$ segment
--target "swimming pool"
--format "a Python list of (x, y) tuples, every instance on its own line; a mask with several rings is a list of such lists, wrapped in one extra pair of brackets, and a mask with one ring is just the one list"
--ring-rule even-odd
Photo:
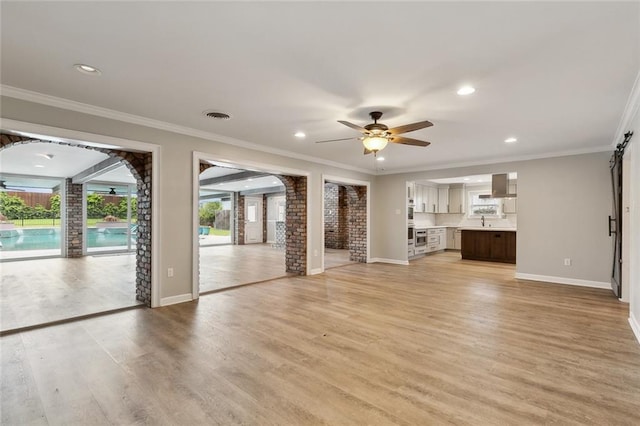
[[(60, 238), (60, 229), (56, 228), (30, 228), (25, 229), (16, 229), (0, 231), (0, 241), (3, 251), (12, 251), (35, 250), (58, 249), (61, 247)], [(127, 246), (127, 237), (126, 228), (87, 228), (87, 248), (103, 248), (122, 247), (124, 250)], [(135, 246), (135, 238), (133, 238), (132, 245)]]

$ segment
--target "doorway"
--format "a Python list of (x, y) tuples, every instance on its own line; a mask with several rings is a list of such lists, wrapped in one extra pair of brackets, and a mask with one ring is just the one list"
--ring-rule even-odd
[(263, 224), (264, 220), (263, 215), (263, 202), (262, 197), (249, 197), (251, 196), (245, 198), (245, 212), (244, 233), (245, 239), (244, 244), (259, 244), (263, 243)]
[[(307, 180), (305, 172), (295, 171), (301, 175), (288, 175), (292, 170), (279, 170), (265, 165), (219, 162), (202, 153), (194, 153), (194, 197), (207, 191), (212, 198), (215, 192), (226, 193), (230, 201), (230, 215), (231, 241), (227, 246), (209, 247), (194, 244), (197, 256), (194, 260), (193, 297), (229, 288), (272, 279), (293, 274), (307, 274)], [(200, 219), (194, 213), (194, 234), (198, 233)]]
[(369, 258), (369, 183), (364, 181), (325, 177), (323, 183), (323, 269), (343, 266), (354, 263), (366, 263)]

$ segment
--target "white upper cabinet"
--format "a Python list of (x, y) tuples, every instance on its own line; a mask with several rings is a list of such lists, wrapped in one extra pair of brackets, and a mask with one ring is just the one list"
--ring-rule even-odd
[(438, 194), (437, 213), (449, 213), (449, 186), (438, 186)]
[(465, 213), (465, 188), (463, 184), (459, 186), (451, 186), (449, 189), (449, 213)]

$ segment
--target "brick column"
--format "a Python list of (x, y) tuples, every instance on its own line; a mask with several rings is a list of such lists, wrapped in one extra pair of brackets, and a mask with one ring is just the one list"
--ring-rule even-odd
[(65, 180), (66, 214), (65, 219), (66, 227), (65, 231), (66, 245), (66, 257), (73, 258), (82, 257), (83, 253), (83, 197), (82, 184), (73, 184), (70, 178)]
[(152, 222), (151, 213), (152, 169), (152, 155), (148, 153), (138, 160), (144, 164), (139, 164), (136, 169), (140, 176), (137, 180), (137, 213), (138, 217), (137, 221), (136, 268), (136, 299), (144, 302), (147, 306), (151, 306), (151, 248), (152, 250), (151, 239)]
[(235, 219), (235, 245), (245, 245), (245, 196), (240, 195), (239, 193), (234, 193)]
[(367, 196), (366, 187), (362, 186), (351, 186), (346, 188), (349, 195), (349, 242), (350, 260), (355, 262), (366, 263), (366, 252), (367, 236), (366, 232), (367, 224), (367, 214), (366, 210), (367, 202)]
[(296, 273), (300, 275), (306, 275), (306, 267), (307, 255), (306, 251), (307, 225), (307, 189), (306, 191), (307, 178), (303, 176), (299, 177), (287, 176), (278, 176), (285, 185), (286, 189), (286, 253), (285, 258), (286, 268), (286, 272)]
[(339, 238), (338, 234), (339, 222), (338, 185), (330, 183), (325, 183), (324, 188), (324, 226), (325, 248), (339, 249)]
[(338, 217), (337, 240), (337, 248), (342, 249), (349, 249), (349, 199), (346, 187), (342, 186), (338, 186)]

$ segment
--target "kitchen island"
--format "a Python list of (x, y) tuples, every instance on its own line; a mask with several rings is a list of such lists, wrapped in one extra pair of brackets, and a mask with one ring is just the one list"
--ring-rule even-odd
[(481, 228), (462, 228), (461, 249), (462, 260), (463, 259), (510, 263), (516, 264), (516, 232), (515, 228), (498, 228), (485, 227)]

